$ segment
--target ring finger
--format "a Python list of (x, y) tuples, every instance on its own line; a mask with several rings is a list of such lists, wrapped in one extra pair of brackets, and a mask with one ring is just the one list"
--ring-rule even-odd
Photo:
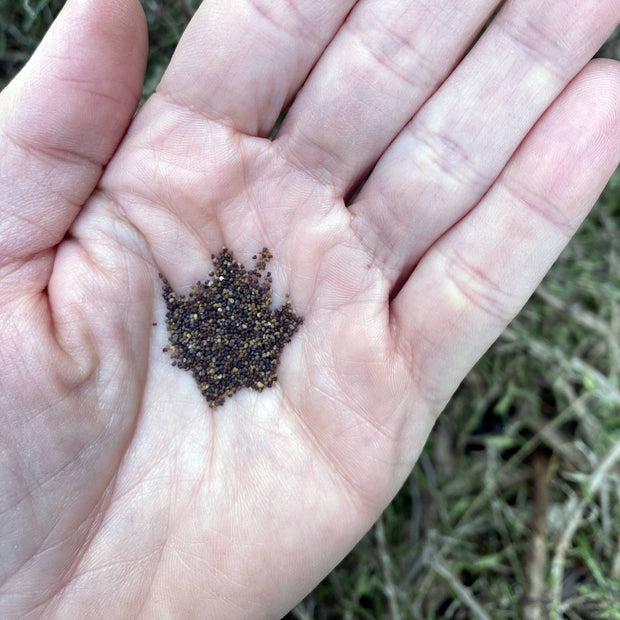
[(509, 0), (469, 54), (400, 134), (378, 163), (352, 207), (357, 231), (370, 248), (395, 288), (407, 277), (418, 260), (439, 237), (458, 221), (482, 198), (537, 120), (596, 51), (617, 22), (619, 15), (619, 2), (608, 0), (561, 2), (530, 0)]

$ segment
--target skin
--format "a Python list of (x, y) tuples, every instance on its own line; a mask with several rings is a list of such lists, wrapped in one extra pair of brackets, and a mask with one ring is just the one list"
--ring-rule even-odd
[[(285, 613), (345, 555), (379, 515), (410, 472), (437, 417), (465, 374), (517, 313), (587, 213), (620, 160), (620, 68), (614, 61), (588, 60), (620, 19), (618, 0), (510, 0), (466, 58), (460, 62), (496, 2), (236, 0), (206, 3), (194, 17), (157, 91), (133, 119), (143, 80), (147, 42), (145, 19), (136, 0), (70, 0), (30, 62), (0, 97), (0, 210), (0, 613), (1, 617), (154, 617), (273, 618)], [(278, 385), (259, 394), (243, 391), (211, 411), (188, 375), (169, 365), (158, 271), (180, 292), (210, 271), (210, 256), (225, 244), (247, 265), (262, 246), (271, 248), (276, 303), (287, 293), (306, 322), (282, 355)], [(266, 140), (280, 111), (297, 96), (275, 141)], [(373, 174), (347, 210), (344, 203), (371, 168)]]

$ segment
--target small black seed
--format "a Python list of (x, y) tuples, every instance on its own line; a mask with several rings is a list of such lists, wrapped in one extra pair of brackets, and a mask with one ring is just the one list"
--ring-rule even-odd
[(277, 380), (276, 371), (282, 350), (304, 322), (288, 300), (277, 309), (272, 309), (271, 273), (261, 276), (272, 256), (268, 249), (264, 248), (252, 259), (256, 261), (253, 269), (246, 270), (225, 246), (217, 256), (212, 255), (214, 270), (208, 274), (212, 280), (196, 282), (189, 296), (185, 297), (174, 292), (162, 276), (162, 294), (167, 306), (166, 321), (170, 345), (162, 350), (172, 355), (172, 365), (184, 370), (193, 376), (200, 390), (212, 408), (219, 406), (229, 397), (244, 387), (259, 392), (272, 386)]

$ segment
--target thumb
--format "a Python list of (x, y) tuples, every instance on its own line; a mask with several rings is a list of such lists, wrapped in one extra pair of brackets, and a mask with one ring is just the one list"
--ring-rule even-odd
[(138, 0), (69, 0), (28, 63), (0, 95), (0, 269), (0, 273), (10, 273), (33, 257), (59, 243), (99, 179), (103, 167), (112, 156), (132, 117), (141, 94), (147, 51), (146, 21)]

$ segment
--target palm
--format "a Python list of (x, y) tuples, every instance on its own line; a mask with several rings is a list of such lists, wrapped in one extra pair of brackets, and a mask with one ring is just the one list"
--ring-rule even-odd
[[(437, 413), (466, 370), (518, 308), (547, 264), (520, 278), (519, 258), (504, 272), (492, 265), (502, 239), (476, 254), (473, 233), (494, 206), (481, 203), (468, 228), (435, 242), (471, 205), (454, 206), (446, 221), (421, 219), (422, 239), (411, 241), (412, 230), (387, 234), (381, 167), (350, 210), (342, 198), (377, 155), (368, 149), (352, 169), (334, 163), (330, 177), (296, 151), (312, 152), (303, 118), (317, 112), (307, 97), (295, 105), (276, 142), (257, 137), (273, 122), (273, 113), (256, 122), (243, 114), (224, 121), (190, 105), (194, 76), (174, 70), (184, 59), (182, 51), (161, 89), (143, 108), (66, 237), (53, 254), (43, 250), (30, 262), (23, 312), (11, 311), (3, 355), (16, 359), (3, 381), (9, 411), (21, 411), (19, 424), (9, 417), (3, 447), (9, 462), (1, 527), (8, 532), (20, 522), (20, 542), (2, 548), (7, 592), (24, 586), (39, 593), (23, 607), (9, 597), (9, 610), (48, 605), (47, 610), (91, 610), (97, 598), (116, 591), (118, 610), (139, 609), (152, 616), (164, 597), (168, 608), (182, 614), (217, 603), (217, 617), (282, 612), (337, 562), (380, 512), (414, 464)], [(167, 342), (158, 271), (181, 291), (210, 271), (210, 255), (226, 244), (245, 264), (263, 244), (273, 251), (274, 294), (281, 300), (287, 292), (306, 323), (284, 352), (276, 386), (261, 393), (242, 391), (211, 411), (189, 376), (172, 367), (162, 348)], [(561, 246), (565, 226), (575, 226), (587, 206), (579, 204), (577, 214), (551, 227), (562, 229), (551, 253)], [(477, 203), (491, 182), (483, 187), (462, 187), (468, 201)], [(32, 291), (49, 279), (49, 305)], [(522, 168), (538, 153), (535, 135), (529, 152), (524, 148)], [(272, 79), (271, 90), (286, 92), (285, 76)], [(543, 226), (539, 236), (527, 231), (527, 243), (548, 238)], [(505, 277), (513, 278), (513, 291), (497, 291)], [(543, 138), (554, 130), (553, 117), (539, 132)], [(496, 223), (500, 237), (514, 221)], [(446, 280), (446, 265), (457, 272)]]
[[(157, 142), (140, 145), (156, 155), (136, 165), (131, 146), (141, 140), (140, 131), (128, 138), (100, 184), (104, 194), (95, 196), (73, 227), (77, 257), (69, 248), (57, 263), (68, 296), (77, 294), (93, 307), (86, 311), (94, 330), (108, 331), (110, 318), (127, 328), (128, 335), (105, 343), (116, 350), (102, 354), (112, 365), (123, 359), (126, 366), (108, 371), (127, 379), (119, 384), (92, 386), (92, 391), (122, 403), (116, 424), (117, 450), (128, 451), (114, 489), (128, 505), (109, 527), (125, 532), (137, 498), (150, 497), (142, 504), (130, 556), (147, 554), (172, 527), (193, 550), (189, 560), (181, 548), (168, 551), (174, 556), (172, 572), (181, 583), (205, 569), (206, 558), (218, 557), (215, 549), (255, 549), (269, 539), (270, 557), (260, 557), (256, 570), (267, 571), (269, 578), (290, 566), (286, 547), (319, 544), (324, 528), (335, 521), (368, 523), (401, 481), (393, 471), (401, 457), (396, 440), (405, 415), (414, 403), (410, 386), (410, 360), (397, 353), (388, 322), (388, 283), (351, 229), (345, 207), (316, 182), (295, 178), (295, 171), (278, 157), (272, 144), (254, 139), (227, 138), (216, 148), (230, 162), (225, 190), (200, 178), (187, 180), (182, 172), (197, 166), (216, 171), (219, 162), (200, 159), (198, 152), (169, 160), (171, 175), (164, 174), (160, 187), (152, 170), (163, 149)], [(285, 350), (276, 387), (262, 393), (242, 392), (214, 411), (210, 410), (189, 376), (172, 367), (162, 348), (166, 343), (164, 309), (157, 272), (161, 270), (181, 290), (208, 273), (210, 253), (226, 244), (247, 262), (264, 243), (276, 254), (271, 266), (277, 296), (288, 292), (305, 318), (304, 329)], [(145, 127), (160, 104), (156, 95), (143, 112)], [(91, 269), (101, 270), (112, 275), (95, 288)], [(135, 407), (127, 408), (127, 383), (135, 383)], [(364, 526), (356, 526), (344, 535), (349, 546)], [(120, 560), (127, 551), (123, 536), (116, 551)], [(125, 299), (123, 317), (118, 317), (119, 291)], [(108, 372), (98, 372), (94, 380), (107, 382)], [(78, 256), (84, 251), (93, 258), (93, 266)], [(428, 428), (428, 413), (418, 408), (424, 424)], [(110, 229), (121, 239), (110, 246)], [(108, 407), (99, 414), (109, 418), (114, 410)], [(143, 532), (145, 519), (156, 531)], [(99, 228), (107, 231), (101, 238), (91, 232)], [(76, 262), (90, 273), (75, 272)], [(342, 552), (339, 548), (330, 559), (334, 562)], [(183, 131), (181, 122), (169, 132)], [(255, 205), (257, 195), (267, 204)], [(137, 423), (131, 438), (126, 432)], [(119, 196), (113, 209), (109, 201)], [(88, 282), (88, 292), (79, 283)]]

